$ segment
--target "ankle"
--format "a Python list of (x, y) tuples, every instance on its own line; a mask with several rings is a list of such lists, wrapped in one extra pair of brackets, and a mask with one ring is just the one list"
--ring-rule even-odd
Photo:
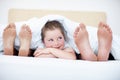
[(4, 54), (7, 55), (13, 55), (14, 53), (13, 48), (4, 48)]
[(25, 48), (27, 49), (23, 48), (20, 48), (19, 51), (18, 55), (21, 56), (28, 56), (29, 54), (29, 49)]

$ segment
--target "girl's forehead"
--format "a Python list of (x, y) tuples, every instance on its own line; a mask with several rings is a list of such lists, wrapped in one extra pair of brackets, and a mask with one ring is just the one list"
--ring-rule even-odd
[(49, 33), (55, 33), (53, 32), (61, 33), (61, 30), (57, 28), (52, 30), (47, 30), (44, 32)]
[(63, 37), (63, 35), (60, 30), (56, 29), (54, 30), (49, 30), (45, 32), (45, 37), (47, 36), (51, 37), (49, 36), (58, 36), (62, 35)]
[(62, 34), (60, 30), (56, 29), (54, 30), (50, 30), (46, 31), (45, 35), (46, 34)]

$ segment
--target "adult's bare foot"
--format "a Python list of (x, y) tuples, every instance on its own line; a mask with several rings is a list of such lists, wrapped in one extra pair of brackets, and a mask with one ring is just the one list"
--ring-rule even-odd
[(4, 54), (7, 55), (13, 55), (14, 53), (14, 43), (16, 35), (16, 31), (15, 24), (14, 23), (10, 23), (4, 30), (3, 35), (3, 40)]
[(82, 59), (87, 60), (97, 60), (97, 58), (92, 49), (89, 42), (88, 33), (84, 24), (80, 24), (79, 27), (77, 27), (74, 33), (74, 40), (81, 54)]
[(98, 39), (98, 45), (99, 43), (98, 50), (98, 60), (100, 61), (104, 61), (108, 60), (109, 54), (111, 48), (112, 42), (112, 32), (109, 26), (108, 25), (101, 22), (99, 24), (98, 33), (97, 31)]
[(30, 46), (32, 35), (31, 31), (29, 27), (30, 26), (28, 26), (24, 24), (21, 28), (19, 35), (20, 43), (20, 45), (19, 54), (17, 55), (22, 56), (28, 56), (30, 52)]

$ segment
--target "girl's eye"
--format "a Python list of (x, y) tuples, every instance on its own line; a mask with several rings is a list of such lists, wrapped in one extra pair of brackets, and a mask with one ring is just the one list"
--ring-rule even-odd
[(53, 39), (49, 39), (48, 41), (53, 41)]
[(63, 39), (61, 38), (63, 37), (58, 37), (59, 40)]

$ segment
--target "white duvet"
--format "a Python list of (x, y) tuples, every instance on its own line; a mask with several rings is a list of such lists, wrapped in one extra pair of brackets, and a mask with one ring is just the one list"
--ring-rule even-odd
[[(80, 23), (76, 22), (70, 20), (65, 17), (58, 15), (48, 15), (46, 16), (45, 16), (39, 19), (40, 18), (35, 18), (35, 17), (28, 20), (27, 21), (15, 22), (16, 26), (17, 34), (17, 36), (19, 32), (22, 25), (25, 24), (29, 25), (32, 31), (32, 36), (31, 47), (32, 49), (36, 49), (38, 46), (43, 47), (43, 44), (42, 43), (40, 33), (41, 35), (41, 29), (45, 23), (49, 20), (56, 20), (60, 21), (63, 25), (66, 31), (67, 31), (67, 35), (69, 39), (68, 43), (70, 44), (70, 47), (71, 45), (78, 54), (79, 52), (74, 42), (73, 35), (74, 32), (76, 28), (79, 24)], [(89, 38), (91, 46), (95, 53), (97, 53), (98, 49), (97, 51), (98, 46), (97, 41), (98, 41), (97, 38), (97, 28), (90, 26), (86, 26), (89, 34)], [(111, 52), (113, 55), (115, 59), (119, 59), (120, 60), (120, 36), (116, 35), (113, 34), (113, 39)], [(0, 51), (4, 50), (3, 49), (3, 42), (2, 37), (3, 31), (6, 26), (6, 25), (1, 24), (0, 27)], [(19, 42), (18, 35), (15, 40), (15, 47), (18, 48), (19, 48), (20, 43)]]
[(26, 57), (12, 56), (8, 56), (2, 55), (4, 56), (0, 56), (0, 80), (120, 80), (120, 61), (113, 61), (95, 62), (91, 61), (75, 60), (55, 59), (57, 58), (42, 58)]

